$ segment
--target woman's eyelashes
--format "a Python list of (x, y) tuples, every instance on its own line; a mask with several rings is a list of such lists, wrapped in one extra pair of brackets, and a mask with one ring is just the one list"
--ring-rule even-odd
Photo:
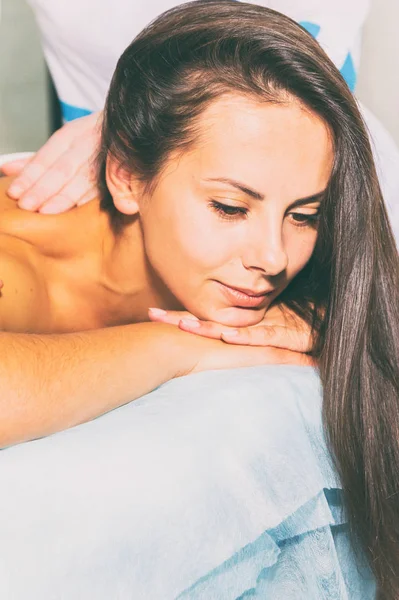
[(315, 213), (310, 214), (306, 213), (288, 213), (293, 223), (296, 227), (316, 227), (318, 223), (320, 215), (319, 210)]
[[(240, 219), (247, 216), (249, 209), (247, 208), (228, 205), (215, 200), (211, 199), (210, 204), (211, 208), (224, 220), (230, 221)], [(319, 209), (314, 213), (286, 213), (290, 218), (290, 222), (297, 227), (314, 227), (317, 225), (319, 218)]]
[(233, 220), (239, 217), (245, 217), (248, 212), (248, 208), (239, 207), (228, 205), (221, 203), (215, 200), (211, 200), (210, 205), (217, 214), (222, 218), (226, 220)]

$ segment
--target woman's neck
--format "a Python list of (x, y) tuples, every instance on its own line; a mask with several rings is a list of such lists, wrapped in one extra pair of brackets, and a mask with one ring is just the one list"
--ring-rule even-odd
[(151, 268), (146, 258), (139, 218), (128, 219), (120, 235), (113, 233), (108, 214), (100, 210), (98, 199), (60, 215), (42, 215), (18, 209), (16, 203), (8, 198), (5, 191), (10, 182), (10, 178), (2, 178), (0, 182), (0, 212), (1, 218), (0, 235), (7, 235), (26, 244), (36, 256), (35, 263), (40, 264), (40, 277), (45, 282), (56, 324), (59, 330), (82, 329), (148, 320), (148, 310), (149, 306), (182, 309)]
[(127, 218), (125, 226), (118, 236), (113, 232), (108, 214), (100, 210), (98, 199), (59, 215), (42, 215), (18, 209), (15, 202), (7, 197), (5, 191), (10, 182), (10, 178), (3, 178), (0, 182), (0, 207), (1, 221), (0, 234), (4, 234), (28, 243), (41, 259), (41, 276), (47, 283), (52, 305), (60, 320), (64, 320), (67, 331), (72, 317), (79, 322), (79, 327), (86, 328), (85, 323), (99, 327), (147, 320), (149, 306), (182, 309), (150, 266), (146, 257), (139, 218)]
[(148, 310), (150, 306), (173, 309), (183, 309), (178, 303), (151, 267), (145, 253), (143, 234), (139, 217), (128, 218), (121, 232), (117, 234), (112, 229), (108, 214), (101, 211), (98, 200), (94, 200), (79, 208), (59, 216), (58, 226), (64, 230), (59, 232), (64, 241), (62, 249), (66, 260), (74, 259), (79, 261), (82, 256), (86, 256), (86, 262), (80, 262), (81, 276), (86, 281), (87, 289), (93, 290), (92, 302), (100, 302), (103, 312), (121, 318), (122, 322), (131, 322), (148, 320)]

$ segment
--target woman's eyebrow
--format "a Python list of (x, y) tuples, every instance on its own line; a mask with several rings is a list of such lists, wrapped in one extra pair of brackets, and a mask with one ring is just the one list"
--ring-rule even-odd
[(323, 191), (318, 193), (302, 199), (299, 199), (295, 201), (291, 204), (289, 206), (290, 209), (310, 203), (322, 202), (324, 198), (326, 191), (326, 190)]
[(250, 188), (244, 184), (228, 178), (206, 178), (205, 181), (214, 181), (227, 184), (232, 186), (238, 189), (244, 193), (248, 195), (257, 200), (264, 200), (264, 195)]
[[(244, 184), (232, 179), (228, 178), (206, 178), (205, 181), (214, 181), (227, 184), (238, 189), (247, 195), (257, 200), (264, 200), (264, 195), (257, 191), (251, 188)], [(297, 200), (290, 204), (290, 209), (310, 202), (321, 202), (325, 194), (326, 190), (307, 197)]]

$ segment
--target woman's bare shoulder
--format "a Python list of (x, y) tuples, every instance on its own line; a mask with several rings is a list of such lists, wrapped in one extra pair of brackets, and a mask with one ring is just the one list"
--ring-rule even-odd
[(43, 221), (43, 216), (36, 212), (25, 210), (19, 208), (17, 202), (9, 197), (6, 192), (13, 178), (9, 177), (2, 177), (0, 180), (0, 235), (6, 235), (16, 238), (23, 242), (31, 244), (32, 248), (40, 242), (40, 234), (45, 223), (45, 218)]
[(39, 323), (43, 320), (47, 307), (47, 294), (45, 285), (41, 275), (36, 251), (30, 244), (9, 234), (7, 224), (12, 215), (20, 212), (15, 201), (7, 196), (6, 191), (12, 178), (0, 178), (0, 280), (2, 284), (0, 291), (0, 331), (28, 332), (34, 331)]
[(9, 186), (14, 178), (12, 177), (0, 177), (0, 212), (11, 209), (17, 209), (17, 205), (16, 201), (12, 199), (8, 196), (6, 192)]
[(48, 302), (47, 289), (34, 255), (28, 245), (10, 236), (0, 234), (0, 280), (2, 284), (0, 291), (0, 331), (33, 332), (43, 327), (48, 314)]

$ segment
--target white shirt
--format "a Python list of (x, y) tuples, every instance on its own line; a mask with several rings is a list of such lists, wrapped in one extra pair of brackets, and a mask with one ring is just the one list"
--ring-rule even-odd
[[(182, 3), (171, 0), (28, 0), (33, 7), (42, 36), (45, 55), (60, 98), (65, 121), (102, 109), (111, 77), (114, 71), (118, 58), (144, 26), (164, 11)], [(360, 56), (360, 41), (361, 29), (368, 12), (370, 0), (258, 0), (252, 3), (269, 7), (284, 13), (305, 26), (316, 38), (339, 69), (353, 90)], [(371, 132), (374, 153), (385, 198), (388, 206), (396, 237), (399, 243), (399, 154), (391, 136), (370, 112), (362, 110)]]
[[(63, 108), (65, 120), (97, 110), (103, 107), (110, 80), (119, 57), (143, 27), (164, 11), (182, 3), (171, 0), (28, 0), (34, 10), (42, 36), (44, 51)], [(368, 12), (369, 0), (336, 0), (329, 2), (318, 0), (264, 0), (251, 3), (274, 8), (303, 23), (315, 36), (339, 68), (346, 70), (347, 79), (353, 88), (356, 67), (359, 59), (359, 44), (361, 27)]]

